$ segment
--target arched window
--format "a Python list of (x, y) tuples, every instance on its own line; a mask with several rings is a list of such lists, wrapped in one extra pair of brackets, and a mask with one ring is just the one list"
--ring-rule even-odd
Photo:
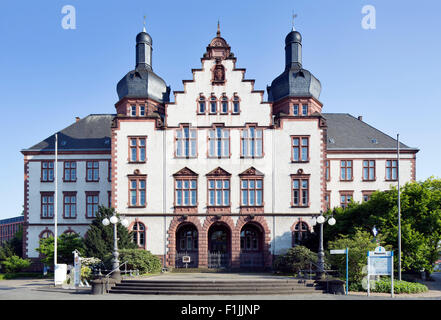
[(132, 228), (133, 235), (133, 239), (134, 243), (138, 245), (138, 247), (145, 247), (145, 227), (143, 223), (139, 222), (135, 222), (135, 223)]
[(50, 237), (54, 237), (54, 233), (53, 235), (52, 231), (48, 230), (44, 230), (40, 235), (39, 238), (41, 239), (45, 239)]
[(310, 233), (308, 226), (306, 223), (301, 221), (296, 224), (293, 231), (292, 238), (292, 245), (294, 246), (302, 244), (302, 242), (308, 238)]
[(205, 97), (201, 95), (199, 99), (198, 108), (198, 113), (205, 113), (206, 108), (206, 104)]
[(193, 225), (188, 225), (181, 228), (180, 229), (178, 235), (178, 251), (191, 251), (198, 250), (198, 233), (196, 229)]
[(233, 98), (233, 108), (232, 113), (235, 114), (239, 114), (240, 112), (240, 101), (239, 97), (235, 95)]
[(255, 226), (249, 225), (243, 228), (240, 235), (240, 246), (241, 250), (250, 251), (259, 251), (260, 249), (260, 245), (259, 241), (260, 237), (260, 233)]
[(227, 114), (228, 112), (228, 98), (225, 96), (222, 97), (221, 109), (221, 113), (223, 114)]
[(209, 112), (213, 114), (216, 113), (217, 113), (217, 98), (215, 96), (211, 96), (210, 101), (210, 108)]

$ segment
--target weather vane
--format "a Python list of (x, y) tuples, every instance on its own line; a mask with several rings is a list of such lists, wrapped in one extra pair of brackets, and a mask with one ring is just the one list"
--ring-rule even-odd
[(295, 12), (293, 10), (292, 19), (292, 31), (295, 31), (294, 23), (295, 17), (296, 19), (298, 15), (293, 13)]
[(145, 23), (146, 25), (145, 19), (146, 21), (146, 17), (144, 14), (143, 27), (143, 32), (146, 32)]

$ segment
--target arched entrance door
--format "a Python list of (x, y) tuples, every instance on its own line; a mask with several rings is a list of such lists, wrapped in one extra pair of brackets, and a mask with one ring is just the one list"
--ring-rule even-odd
[(256, 225), (251, 223), (247, 223), (242, 227), (240, 235), (240, 268), (259, 268), (264, 267), (263, 242), (263, 237), (264, 233), (260, 227)]
[[(176, 253), (175, 268), (198, 268), (198, 232), (194, 224), (188, 223), (189, 224), (184, 224), (179, 227), (176, 232)], [(190, 257), (190, 262), (185, 262), (188, 261), (188, 257)]]
[(210, 228), (208, 232), (208, 268), (227, 268), (230, 266), (231, 256), (231, 232), (228, 227), (224, 224), (220, 223), (214, 223)]

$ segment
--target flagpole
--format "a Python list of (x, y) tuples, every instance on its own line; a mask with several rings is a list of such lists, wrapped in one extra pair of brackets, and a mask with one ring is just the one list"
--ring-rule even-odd
[(400, 195), (400, 190), (399, 169), (399, 155), (400, 151), (399, 144), (399, 134), (397, 134), (397, 181), (398, 185), (397, 190), (398, 188), (398, 204), (397, 202), (398, 210), (398, 280), (402, 281), (401, 280), (401, 216)]
[(56, 132), (55, 137), (55, 154), (54, 175), (55, 182), (54, 203), (54, 281), (56, 286), (55, 275), (55, 271), (57, 264), (57, 239), (58, 235), (57, 228), (57, 220), (58, 212), (57, 208), (58, 198), (58, 176), (57, 172), (58, 166), (58, 135)]

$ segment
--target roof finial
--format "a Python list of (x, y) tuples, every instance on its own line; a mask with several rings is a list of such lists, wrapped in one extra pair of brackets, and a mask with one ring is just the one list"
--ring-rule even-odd
[(295, 18), (299, 15), (293, 13), (295, 12), (293, 10), (292, 19), (292, 31), (296, 31), (294, 26), (294, 22)]
[(145, 19), (146, 21), (146, 17), (144, 14), (143, 28), (143, 32), (146, 32), (145, 23), (146, 25)]
[(217, 37), (220, 37), (220, 23), (218, 18), (217, 32)]

